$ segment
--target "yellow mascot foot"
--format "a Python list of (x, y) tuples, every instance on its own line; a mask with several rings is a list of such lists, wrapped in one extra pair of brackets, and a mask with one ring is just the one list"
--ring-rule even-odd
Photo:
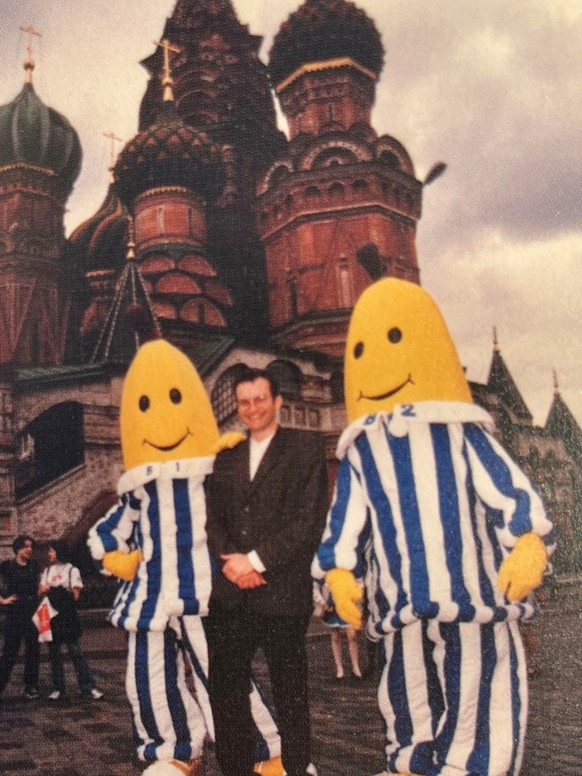
[(284, 776), (285, 772), (282, 763), (281, 756), (270, 759), (266, 761), (259, 762), (254, 765), (254, 773), (260, 776)]
[(416, 776), (418, 775), (412, 773), (394, 774), (390, 772), (385, 771), (375, 775), (378, 776)]
[[(286, 776), (280, 755), (278, 756), (266, 761), (259, 762), (254, 764), (253, 772), (259, 776)], [(307, 768), (306, 773), (309, 776), (318, 776), (317, 770), (314, 764), (311, 763)]]
[(201, 757), (188, 762), (176, 760), (175, 759), (168, 762), (164, 761), (157, 761), (153, 763), (143, 772), (143, 776), (202, 776), (203, 771)]

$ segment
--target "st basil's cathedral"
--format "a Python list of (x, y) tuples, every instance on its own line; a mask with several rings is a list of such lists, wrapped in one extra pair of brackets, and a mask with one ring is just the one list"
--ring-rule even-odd
[[(388, 134), (378, 135), (370, 120), (386, 52), (372, 18), (348, 0), (307, 0), (280, 26), (265, 64), (259, 57), (262, 40), (239, 21), (231, 0), (178, 0), (153, 53), (142, 62), (150, 77), (138, 111), (138, 133), (123, 147), (112, 167), (109, 190), (94, 215), (65, 237), (64, 212), (83, 159), (78, 134), (65, 116), (45, 104), (34, 89), (32, 56), (26, 58), (23, 90), (0, 110), (0, 555), (7, 555), (17, 533), (30, 533), (41, 544), (57, 536), (67, 540), (85, 574), (92, 572), (84, 550), (86, 531), (112, 503), (122, 467), (118, 436), (119, 400), (124, 373), (138, 345), (123, 313), (130, 302), (143, 304), (159, 333), (190, 355), (203, 379), (222, 431), (238, 427), (231, 386), (243, 364), (270, 369), (284, 392), (281, 425), (320, 430), (325, 438), (332, 475), (336, 440), (346, 424), (342, 392), (342, 360), (348, 320), (356, 299), (369, 284), (386, 275), (421, 283), (415, 233), (422, 214), (422, 189), (443, 171), (438, 164), (420, 181), (404, 144)], [(557, 381), (546, 425), (536, 426), (495, 340), (487, 383), (471, 383), (474, 399), (494, 416), (502, 443), (536, 482), (562, 538), (555, 571), (566, 574), (582, 570), (582, 431), (561, 396)], [(287, 121), (288, 135), (278, 129), (274, 95)]]

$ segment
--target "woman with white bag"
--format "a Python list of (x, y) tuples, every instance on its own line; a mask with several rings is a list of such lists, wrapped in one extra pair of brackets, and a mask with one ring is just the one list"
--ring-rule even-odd
[(59, 700), (65, 693), (65, 678), (61, 646), (66, 645), (77, 676), (79, 687), (83, 696), (95, 699), (103, 698), (103, 692), (96, 687), (94, 678), (80, 645), (81, 625), (77, 610), (77, 604), (83, 584), (79, 569), (67, 561), (67, 546), (64, 541), (56, 540), (50, 543), (48, 551), (49, 564), (41, 575), (39, 586), (39, 596), (46, 595), (57, 614), (51, 618), (52, 640), (48, 642), (51, 671), (52, 689), (49, 700)]

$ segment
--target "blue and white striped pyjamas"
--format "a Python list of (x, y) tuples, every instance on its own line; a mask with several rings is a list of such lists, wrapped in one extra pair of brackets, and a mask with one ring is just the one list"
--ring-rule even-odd
[(523, 651), (516, 627), (518, 619), (534, 614), (528, 602), (509, 603), (496, 587), (499, 568), (522, 534), (534, 532), (548, 540), (553, 529), (534, 487), (491, 435), (492, 423), (488, 413), (473, 404), (441, 402), (397, 406), (393, 414), (381, 413), (357, 420), (343, 433), (337, 449), (341, 462), (325, 532), (313, 566), (314, 577), (321, 580), (332, 568), (342, 568), (364, 577), (369, 612), (367, 630), (369, 637), (382, 642), (386, 662), (379, 689), (379, 704), (386, 723), (388, 770), (394, 773), (412, 773), (430, 776), (507, 776), (518, 773), (525, 731), (527, 692)]
[[(205, 738), (213, 739), (214, 731), (208, 696), (208, 653), (203, 621), (208, 612), (208, 604), (215, 565), (207, 547), (204, 479), (212, 470), (214, 458), (196, 458), (143, 465), (124, 473), (117, 485), (121, 500), (89, 532), (89, 545), (94, 558), (101, 560), (107, 551), (141, 549), (143, 559), (133, 580), (121, 583), (109, 617), (111, 623), (128, 631), (128, 659), (125, 690), (132, 705), (137, 754), (143, 760), (189, 760), (200, 756)], [(258, 689), (252, 685), (251, 706), (256, 727), (257, 761), (280, 756), (280, 738), (272, 716)], [(185, 679), (185, 655), (191, 665), (195, 697), (190, 692)]]

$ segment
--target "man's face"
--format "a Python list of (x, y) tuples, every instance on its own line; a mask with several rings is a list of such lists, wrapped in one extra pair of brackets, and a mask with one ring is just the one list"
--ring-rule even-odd
[(22, 548), (17, 552), (17, 556), (21, 561), (26, 562), (30, 561), (33, 551), (33, 547), (32, 542), (27, 540)]
[(273, 399), (270, 389), (270, 383), (264, 378), (260, 377), (252, 381), (240, 383), (236, 389), (236, 396), (238, 412), (242, 421), (249, 430), (252, 436), (259, 440), (269, 436), (277, 428), (277, 413), (283, 403), (280, 395)]

